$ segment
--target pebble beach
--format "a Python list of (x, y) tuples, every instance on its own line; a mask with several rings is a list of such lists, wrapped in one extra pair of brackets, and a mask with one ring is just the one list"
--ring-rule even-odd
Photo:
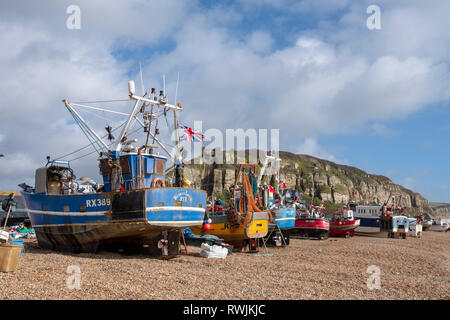
[[(352, 238), (330, 238), (322, 241), (316, 240), (291, 239), (291, 244), (283, 248), (261, 248), (258, 254), (233, 253), (225, 259), (208, 259), (200, 257), (198, 248), (188, 247), (188, 255), (184, 252), (174, 259), (168, 260), (155, 259), (140, 255), (122, 255), (117, 253), (101, 252), (94, 254), (80, 254), (62, 253), (40, 249), (35, 240), (27, 240), (17, 270), (7, 273), (0, 273), (0, 299), (86, 299), (172, 299), (176, 300), (187, 299), (351, 299), (450, 299), (450, 232), (425, 232), (422, 239), (409, 237), (405, 240), (363, 236), (356, 236)], [(70, 266), (80, 269), (79, 288), (68, 285)], [(374, 268), (379, 270), (379, 287), (370, 289), (367, 284)]]

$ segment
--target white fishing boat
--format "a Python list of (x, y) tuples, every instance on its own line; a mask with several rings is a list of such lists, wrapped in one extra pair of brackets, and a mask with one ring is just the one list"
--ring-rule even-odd
[(449, 224), (441, 220), (438, 221), (434, 220), (432, 225), (431, 225), (429, 230), (432, 231), (440, 232), (444, 232), (448, 231), (449, 225)]

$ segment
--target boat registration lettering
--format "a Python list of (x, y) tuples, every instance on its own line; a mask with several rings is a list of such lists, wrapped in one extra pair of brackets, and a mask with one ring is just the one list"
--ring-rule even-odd
[(220, 230), (224, 230), (231, 229), (231, 225), (228, 223), (224, 223), (223, 228)]
[(86, 200), (86, 207), (97, 207), (106, 206), (110, 206), (111, 203), (109, 198), (105, 198), (101, 199), (100, 198), (98, 199)]
[(188, 204), (191, 204), (192, 202), (192, 198), (188, 191), (182, 191), (173, 196), (173, 200), (176, 202), (180, 202)]

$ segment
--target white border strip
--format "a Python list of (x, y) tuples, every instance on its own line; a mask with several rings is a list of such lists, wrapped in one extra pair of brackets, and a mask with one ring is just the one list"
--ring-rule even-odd
[(160, 206), (158, 207), (148, 207), (146, 208), (146, 212), (163, 211), (189, 211), (204, 212), (207, 210), (203, 208), (193, 207), (187, 207), (167, 206)]
[(63, 216), (100, 216), (104, 215), (109, 211), (104, 211), (88, 212), (90, 211), (82, 212), (65, 212), (53, 211), (33, 210), (26, 210), (31, 213), (42, 214), (52, 215)]
[(371, 227), (363, 226), (359, 225), (355, 230), (355, 232), (366, 233), (386, 233), (379, 230), (381, 229), (378, 227)]
[(197, 221), (149, 221), (147, 222), (151, 225), (158, 226), (165, 226), (169, 225), (175, 227), (197, 226), (198, 226), (203, 224), (203, 220), (199, 220)]
[[(35, 210), (27, 210), (27, 212), (38, 214), (42, 214), (62, 216), (100, 216), (105, 215), (109, 211), (98, 211), (88, 212), (90, 211), (82, 212), (65, 212), (55, 211)], [(187, 211), (204, 212), (207, 210), (203, 208), (191, 207), (186, 207), (166, 206), (159, 207), (152, 207), (146, 208), (146, 212), (165, 211)]]
[(155, 222), (149, 221), (142, 221), (134, 223), (134, 222), (131, 223), (127, 221), (105, 222), (80, 223), (66, 224), (52, 224), (38, 225), (34, 226), (35, 228), (44, 227), (72, 226), (95, 226), (93, 225), (103, 226), (117, 224), (139, 224), (157, 226), (166, 226), (170, 225), (170, 227), (178, 227), (182, 228), (190, 226), (198, 226), (203, 224), (203, 220), (199, 220), (197, 221), (153, 221)]
[(294, 217), (290, 218), (283, 218), (275, 219), (275, 221), (291, 220), (296, 220), (296, 218)]

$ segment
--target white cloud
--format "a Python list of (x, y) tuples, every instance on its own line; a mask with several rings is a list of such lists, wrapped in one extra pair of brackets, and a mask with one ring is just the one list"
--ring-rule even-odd
[(450, 124), (448, 124), (443, 126), (442, 126), (439, 128), (437, 129), (440, 131), (450, 131)]
[(73, 0), (64, 0), (56, 2), (51, 0), (45, 0), (26, 2), (20, 0), (11, 2), (2, 0), (0, 14), (1, 20), (8, 26), (7, 30), (13, 26), (38, 30), (32, 33), (43, 32), (54, 40), (56, 36), (65, 40), (61, 43), (61, 47), (74, 39), (82, 40), (92, 46), (97, 45), (101, 46), (113, 44), (118, 47), (134, 47), (144, 44), (153, 44), (170, 37), (179, 28), (181, 19), (185, 18), (189, 11), (196, 8), (196, 1), (188, 0), (167, 0), (163, 1), (153, 0), (119, 0), (112, 3), (108, 1), (99, 1), (79, 0), (75, 2), (81, 9), (81, 30), (69, 30), (66, 26), (66, 21), (69, 16), (66, 12), (67, 7), (74, 4)]
[(248, 41), (250, 49), (256, 52), (265, 53), (269, 52), (271, 49), (274, 41), (270, 35), (268, 33), (260, 31), (254, 31), (250, 36)]
[(372, 134), (375, 135), (387, 137), (390, 137), (398, 134), (399, 132), (396, 130), (391, 129), (380, 123), (375, 123), (370, 126), (370, 127), (372, 131)]
[(301, 154), (305, 154), (314, 156), (323, 159), (342, 164), (348, 164), (348, 160), (342, 160), (338, 159), (331, 153), (324, 149), (320, 146), (315, 138), (308, 137), (308, 138), (303, 139), (300, 145), (296, 151), (296, 153)]
[(407, 178), (403, 178), (400, 183), (402, 185), (408, 189), (414, 190), (416, 188), (417, 184), (416, 180), (414, 178), (410, 177), (405, 177)]
[(427, 140), (423, 141), (423, 142), (419, 144), (419, 147), (423, 149), (432, 149), (434, 145), (433, 141), (429, 140)]
[(400, 185), (402, 185), (407, 188), (413, 190), (417, 190), (426, 180), (433, 172), (433, 170), (429, 168), (423, 168), (421, 169), (412, 171), (405, 177), (400, 180)]

